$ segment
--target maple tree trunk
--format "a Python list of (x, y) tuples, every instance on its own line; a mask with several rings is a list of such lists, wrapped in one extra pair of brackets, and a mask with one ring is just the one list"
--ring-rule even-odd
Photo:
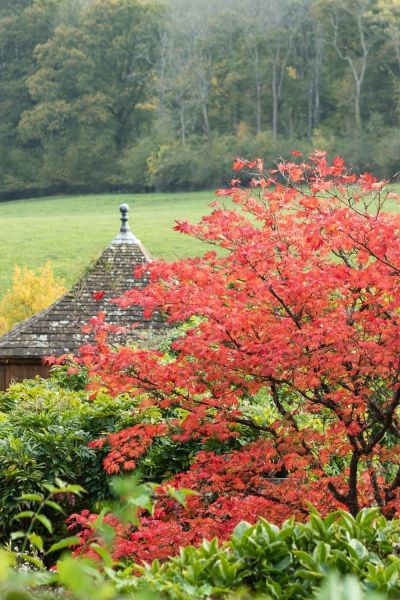
[(347, 505), (350, 513), (355, 517), (359, 511), (358, 494), (357, 482), (358, 478), (358, 472), (359, 456), (358, 452), (353, 452), (353, 454), (350, 462), (349, 473), (349, 478), (348, 482), (349, 488)]

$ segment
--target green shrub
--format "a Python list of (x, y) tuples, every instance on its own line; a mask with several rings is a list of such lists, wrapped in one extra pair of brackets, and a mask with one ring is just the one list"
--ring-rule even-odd
[[(158, 191), (175, 191), (196, 189), (193, 181), (194, 173), (197, 168), (196, 163), (196, 151), (192, 146), (188, 146), (183, 153), (181, 144), (177, 142), (162, 145), (148, 157), (148, 168), (149, 182), (152, 188)], [(201, 187), (209, 188), (210, 186), (206, 185)]]
[[(0, 398), (0, 538), (6, 539), (11, 527), (10, 521), (22, 506), (18, 499), (22, 494), (40, 492), (44, 484), (54, 481), (57, 477), (79, 484), (87, 490), (91, 503), (110, 496), (107, 477), (102, 466), (102, 455), (88, 447), (89, 442), (103, 434), (129, 425), (132, 420), (133, 401), (125, 397), (112, 398), (104, 394), (93, 400), (88, 400), (86, 392), (64, 389), (57, 380), (42, 380), (37, 378), (12, 385)], [(71, 505), (70, 510), (78, 508)]]
[[(279, 528), (262, 519), (254, 526), (243, 522), (238, 525), (229, 541), (219, 546), (218, 540), (206, 541), (198, 548), (190, 547), (183, 548), (178, 556), (163, 564), (156, 561), (141, 568), (142, 576), (140, 580), (126, 581), (128, 587), (147, 586), (166, 597), (177, 600), (224, 597), (248, 598), (250, 592), (261, 598), (280, 600), (297, 600), (313, 598), (330, 573), (335, 572), (341, 576), (352, 575), (358, 578), (367, 598), (371, 592), (383, 593), (388, 598), (400, 598), (400, 559), (398, 555), (400, 544), (400, 521), (388, 521), (375, 509), (363, 509), (356, 518), (343, 511), (332, 513), (323, 519), (315, 511), (308, 522), (303, 524), (289, 520)], [(346, 598), (353, 600), (364, 597), (359, 589), (355, 596), (348, 595), (358, 587), (349, 581), (335, 589), (331, 582), (321, 593), (320, 598), (336, 600)], [(245, 595), (228, 595), (235, 590)]]
[[(43, 566), (43, 558), (75, 543), (76, 538), (65, 538), (47, 549), (36, 529), (53, 528), (50, 519), (40, 519), (43, 509), (56, 503), (46, 500), (60, 488), (50, 485), (46, 497), (37, 498), (35, 509), (30, 512), (31, 523), (26, 531), (19, 531), (17, 539), (25, 540), (24, 551), (0, 553), (0, 598), (17, 600), (65, 597), (82, 600), (167, 599), (176, 600), (205, 599), (248, 600), (252, 598), (269, 600), (393, 600), (400, 597), (400, 559), (397, 554), (400, 540), (399, 521), (388, 521), (375, 509), (364, 509), (355, 518), (343, 511), (332, 513), (323, 519), (314, 510), (308, 523), (297, 523), (293, 520), (287, 521), (279, 528), (262, 519), (254, 526), (242, 522), (237, 526), (229, 541), (221, 545), (216, 540), (206, 541), (198, 548), (190, 547), (182, 548), (179, 555), (162, 564), (155, 560), (152, 565), (125, 565), (114, 560), (109, 547), (93, 542), (90, 549), (93, 559), (62, 556), (55, 571), (49, 573)], [(114, 507), (121, 520), (135, 521), (138, 508), (149, 505), (152, 511), (151, 486), (142, 485), (134, 478), (125, 479), (117, 478), (114, 488), (124, 498)], [(92, 525), (94, 532), (98, 531), (112, 546), (113, 528), (104, 511)], [(19, 563), (27, 559), (41, 570), (37, 574), (11, 570), (9, 566), (10, 559)], [(63, 487), (79, 494), (80, 490), (58, 481)], [(26, 554), (26, 539), (30, 542), (31, 554)]]
[[(45, 380), (38, 378), (14, 384), (0, 396), (0, 539), (6, 539), (12, 527), (10, 521), (24, 506), (17, 500), (22, 494), (43, 492), (43, 484), (51, 482), (58, 478), (80, 485), (89, 493), (82, 502), (93, 507), (98, 502), (110, 498), (109, 478), (103, 468), (102, 461), (106, 451), (93, 450), (87, 444), (109, 433), (113, 433), (142, 421), (157, 423), (163, 418), (158, 408), (152, 407), (140, 408), (140, 398), (133, 398), (123, 395), (114, 398), (104, 393), (99, 394), (89, 401), (87, 392), (82, 388), (87, 381), (85, 372), (79, 371), (73, 375), (67, 375), (65, 367), (57, 367), (52, 377)], [(166, 436), (156, 439), (138, 465), (144, 480), (159, 482), (189, 467), (196, 453), (203, 446), (199, 440), (178, 444)], [(227, 451), (230, 443), (209, 442), (205, 448), (216, 451)], [(73, 505), (65, 508), (71, 512), (80, 509), (81, 505)], [(63, 516), (58, 523), (62, 528)]]
[[(303, 142), (282, 138), (274, 139), (271, 132), (266, 131), (256, 136), (248, 134), (239, 137), (226, 135), (214, 136), (211, 147), (203, 138), (191, 137), (183, 149), (180, 142), (174, 140), (163, 144), (152, 151), (147, 158), (147, 180), (152, 189), (160, 191), (199, 190), (226, 186), (235, 175), (232, 170), (232, 163), (235, 156), (247, 158), (259, 157), (264, 159), (266, 166), (271, 167), (277, 155), (289, 156), (292, 149), (302, 150), (306, 153), (311, 149), (309, 145)], [(145, 150), (146, 146), (138, 146), (137, 151)]]
[[(375, 509), (364, 509), (355, 518), (345, 511), (336, 511), (323, 518), (313, 509), (308, 523), (298, 523), (291, 519), (279, 528), (263, 519), (253, 526), (241, 521), (228, 541), (220, 545), (217, 539), (203, 541), (202, 546), (181, 548), (179, 555), (161, 565), (158, 561), (140, 566), (116, 562), (111, 553), (117, 528), (123, 522), (135, 523), (141, 506), (154, 510), (152, 486), (140, 484), (137, 477), (114, 479), (113, 487), (121, 500), (112, 507), (120, 520), (110, 519), (104, 510), (92, 524), (93, 534), (91, 547), (86, 548), (95, 559), (62, 556), (55, 571), (49, 573), (43, 565), (47, 556), (76, 543), (77, 538), (70, 537), (55, 541), (51, 547), (46, 547), (41, 533), (43, 529), (53, 531), (52, 521), (42, 514), (48, 506), (60, 509), (57, 492), (66, 490), (79, 495), (81, 489), (56, 480), (57, 486), (48, 485), (46, 495), (32, 497), (33, 510), (17, 515), (21, 529), (12, 536), (23, 543), (22, 549), (5, 554), (0, 551), (0, 597), (5, 599), (54, 598), (64, 597), (91, 600), (142, 599), (146, 598), (180, 600), (220, 598), (242, 600), (253, 598), (271, 600), (395, 600), (400, 594), (399, 521), (388, 521)], [(9, 568), (10, 558), (20, 565), (23, 560), (40, 568), (40, 573), (14, 572)], [(97, 532), (106, 544), (99, 547)], [(51, 583), (54, 587), (54, 596), (49, 587)]]

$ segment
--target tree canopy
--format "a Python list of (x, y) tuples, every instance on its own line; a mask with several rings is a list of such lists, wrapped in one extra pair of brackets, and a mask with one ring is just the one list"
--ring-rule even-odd
[[(230, 188), (219, 190), (220, 197), (231, 196), (238, 208), (230, 210), (220, 205), (197, 225), (181, 222), (176, 226), (179, 231), (199, 238), (212, 248), (201, 257), (169, 263), (158, 260), (144, 267), (151, 281), (143, 290), (132, 289), (116, 302), (122, 306), (141, 305), (149, 316), (154, 310), (163, 312), (169, 323), (186, 325), (167, 351), (107, 346), (108, 326), (102, 313), (90, 321), (98, 344), (81, 348), (81, 360), (90, 373), (90, 390), (129, 395), (139, 400), (140, 420), (129, 427), (109, 433), (90, 445), (105, 454), (104, 467), (109, 474), (135, 470), (158, 447), (169, 455), (190, 453), (170, 480), (163, 476), (157, 513), (145, 516), (121, 552), (148, 560), (181, 545), (201, 541), (202, 537), (226, 537), (240, 520), (254, 521), (261, 515), (277, 523), (292, 515), (305, 519), (310, 501), (323, 513), (343, 507), (355, 516), (362, 507), (377, 505), (388, 516), (398, 515), (400, 486), (399, 445), (399, 246), (397, 242), (400, 215), (385, 212), (385, 201), (399, 201), (397, 196), (385, 190), (385, 183), (365, 173), (359, 177), (347, 171), (343, 159), (337, 157), (329, 164), (324, 153), (316, 152), (306, 161), (299, 155), (291, 161), (278, 161), (276, 169), (265, 172), (262, 161), (235, 161), (235, 170), (252, 174), (252, 191), (241, 187), (237, 177)], [(168, 488), (196, 491), (183, 508), (171, 503)], [(86, 515), (76, 522), (86, 527)], [(172, 448), (161, 441), (170, 439), (174, 444)]]

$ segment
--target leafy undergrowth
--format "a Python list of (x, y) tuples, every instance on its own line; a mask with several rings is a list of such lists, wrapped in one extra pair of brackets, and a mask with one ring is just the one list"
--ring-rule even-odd
[[(4, 393), (0, 394), (0, 543), (5, 541), (12, 530), (16, 513), (30, 508), (20, 496), (24, 494), (42, 494), (45, 486), (59, 477), (84, 487), (92, 502), (108, 496), (108, 479), (102, 467), (101, 460), (87, 445), (102, 432), (129, 424), (132, 419), (133, 402), (128, 398), (117, 399), (99, 395), (95, 401), (88, 401), (86, 392), (68, 388), (66, 382), (53, 377), (47, 380), (36, 379), (14, 384)], [(77, 511), (84, 506), (75, 498), (65, 497), (63, 505), (66, 514)], [(61, 534), (64, 529), (65, 513), (53, 516), (56, 531)], [(75, 384), (78, 388), (80, 383), (77, 375), (74, 382), (70, 376), (68, 385)]]
[(157, 560), (142, 568), (142, 579), (149, 587), (177, 599), (218, 597), (242, 587), (252, 592), (261, 593), (263, 598), (286, 599), (302, 599), (311, 598), (330, 571), (356, 575), (360, 580), (365, 591), (383, 591), (391, 597), (398, 598), (400, 594), (400, 559), (397, 554), (400, 534), (398, 521), (388, 521), (373, 508), (359, 512), (356, 518), (343, 511), (331, 513), (323, 520), (315, 511), (306, 524), (288, 520), (279, 528), (262, 519), (253, 527), (243, 521), (236, 527), (229, 541), (219, 546), (217, 539), (206, 541), (198, 548), (188, 547), (181, 549), (179, 556), (161, 565)]
[(355, 518), (345, 511), (337, 511), (323, 518), (314, 510), (307, 523), (297, 523), (291, 518), (279, 528), (262, 519), (252, 526), (245, 522), (238, 524), (228, 542), (219, 544), (217, 539), (205, 541), (197, 548), (191, 546), (180, 549), (179, 555), (162, 564), (158, 561), (142, 566), (129, 566), (114, 562), (106, 547), (92, 546), (97, 552), (97, 560), (76, 558), (66, 555), (59, 560), (54, 571), (13, 571), (8, 565), (11, 554), (0, 555), (0, 597), (4, 600), (50, 599), (64, 597), (83, 600), (152, 599), (162, 598), (174, 600), (207, 599), (221, 598), (243, 600), (254, 598), (273, 600), (372, 600), (388, 600), (400, 597), (400, 559), (398, 552), (400, 541), (399, 521), (388, 521), (375, 509), (364, 509)]

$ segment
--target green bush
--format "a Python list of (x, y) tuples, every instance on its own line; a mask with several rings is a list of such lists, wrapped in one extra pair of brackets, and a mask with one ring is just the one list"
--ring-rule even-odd
[(110, 496), (107, 477), (102, 466), (102, 455), (88, 447), (89, 442), (105, 433), (125, 427), (131, 423), (133, 403), (128, 397), (112, 398), (106, 395), (99, 395), (93, 400), (88, 400), (86, 392), (64, 389), (56, 379), (41, 380), (37, 378), (12, 385), (0, 398), (0, 538), (7, 539), (13, 516), (23, 507), (17, 499), (23, 494), (43, 491), (43, 484), (54, 481), (57, 477), (79, 484), (87, 490), (91, 503)]
[[(168, 598), (178, 600), (215, 597), (250, 598), (250, 593), (269, 600), (303, 600), (313, 598), (330, 573), (335, 572), (341, 576), (352, 575), (358, 578), (366, 595), (362, 595), (359, 589), (356, 595), (354, 584), (349, 582), (337, 588), (337, 596), (332, 584), (321, 592), (320, 598), (332, 599), (347, 598), (354, 600), (376, 592), (384, 594), (386, 598), (400, 598), (400, 559), (398, 555), (400, 544), (400, 521), (388, 521), (375, 509), (363, 509), (355, 519), (349, 513), (339, 511), (322, 518), (314, 511), (307, 523), (297, 523), (292, 520), (286, 522), (279, 528), (262, 519), (254, 526), (244, 522), (238, 525), (229, 541), (220, 546), (217, 539), (206, 541), (198, 548), (190, 547), (183, 548), (178, 556), (163, 564), (156, 561), (141, 568), (142, 576), (139, 580), (125, 581), (129, 589), (143, 586), (155, 591)], [(355, 596), (349, 595), (352, 588)]]
[[(60, 571), (47, 579), (53, 585), (43, 586), (43, 577), (41, 573), (15, 571), (9, 564), (9, 558), (4, 554), (0, 554), (0, 597), (4, 600), (59, 600), (64, 597), (73, 600), (160, 600), (167, 597), (146, 589), (136, 592), (121, 592), (116, 584), (110, 583), (106, 575), (92, 564), (65, 557), (58, 565)], [(356, 578), (348, 576), (343, 578), (335, 574), (331, 574), (319, 591), (308, 600), (388, 600), (388, 596), (363, 591), (362, 587)], [(263, 594), (252, 594), (242, 590), (225, 596), (227, 600), (273, 600), (274, 596)], [(188, 596), (194, 600), (196, 596)]]
[[(114, 503), (113, 510), (118, 520), (104, 510), (91, 525), (93, 535), (86, 548), (93, 559), (63, 556), (58, 560), (56, 570), (46, 571), (47, 557), (77, 543), (78, 537), (55, 538), (48, 547), (42, 531), (54, 532), (54, 523), (43, 513), (50, 507), (61, 511), (58, 492), (68, 492), (75, 497), (80, 495), (80, 486), (66, 484), (57, 478), (56, 485), (47, 485), (45, 494), (24, 496), (26, 501), (31, 501), (32, 509), (18, 515), (18, 529), (11, 537), (18, 546), (3, 553), (0, 548), (0, 598), (7, 600), (49, 599), (64, 597), (83, 600), (162, 599), (180, 600), (220, 598), (242, 600), (253, 598), (269, 600), (383, 600), (394, 600), (400, 597), (400, 520), (388, 520), (375, 508), (364, 509), (355, 517), (344, 511), (337, 511), (323, 517), (311, 507), (309, 521), (301, 524), (290, 519), (278, 527), (261, 518), (254, 526), (244, 522), (239, 523), (228, 541), (220, 545), (217, 539), (203, 541), (202, 546), (181, 548), (179, 555), (162, 564), (158, 561), (145, 565), (124, 564), (115, 560), (112, 553), (116, 543), (123, 543), (114, 529), (122, 523), (137, 523), (138, 512), (143, 507), (154, 511), (153, 485), (139, 483), (138, 477), (113, 479), (112, 486), (120, 500)], [(39, 571), (32, 574), (26, 566), (33, 564)], [(10, 569), (11, 561), (17, 568), (17, 572)]]
[(235, 156), (239, 156), (250, 159), (257, 157), (264, 158), (266, 167), (272, 167), (274, 159), (279, 155), (290, 156), (290, 151), (294, 149), (298, 150), (311, 151), (311, 147), (303, 142), (282, 138), (274, 139), (271, 132), (265, 132), (255, 136), (247, 134), (240, 137), (224, 135), (215, 136), (210, 147), (203, 138), (191, 138), (184, 148), (178, 141), (172, 141), (161, 145), (150, 154), (147, 160), (147, 179), (150, 186), (157, 191), (199, 190), (226, 186), (235, 175), (232, 169), (232, 163)]
[[(197, 154), (195, 149), (191, 146), (186, 147), (182, 152), (182, 146), (176, 142), (162, 145), (148, 157), (148, 173), (150, 186), (157, 191), (170, 191), (191, 190), (196, 189), (193, 180), (195, 172), (197, 168), (196, 162)], [(207, 188), (212, 186), (200, 186)]]
[[(102, 392), (89, 401), (87, 392), (83, 388), (87, 381), (85, 371), (79, 371), (73, 375), (67, 375), (66, 367), (57, 367), (53, 372), (53, 377), (45, 380), (38, 378), (14, 384), (5, 392), (0, 394), (0, 538), (6, 540), (12, 527), (11, 520), (25, 505), (17, 499), (24, 493), (42, 493), (44, 484), (53, 482), (57, 478), (80, 485), (89, 493), (83, 500), (86, 507), (110, 498), (109, 478), (103, 468), (102, 462), (106, 452), (89, 448), (88, 443), (109, 433), (113, 433), (142, 421), (156, 423), (163, 419), (159, 409), (152, 407), (145, 409), (140, 408), (140, 399), (122, 395), (114, 398)], [(189, 467), (195, 455), (202, 447), (201, 442), (196, 440), (178, 444), (167, 437), (157, 438), (138, 464), (143, 480), (159, 482)], [(230, 448), (230, 443), (209, 442), (205, 449), (223, 452)], [(83, 506), (75, 504), (64, 508), (68, 511), (76, 511)], [(60, 516), (59, 523), (61, 528), (64, 517)]]
[[(56, 480), (56, 486), (48, 485), (45, 495), (26, 498), (32, 501), (32, 510), (18, 515), (20, 530), (13, 533), (13, 539), (22, 543), (22, 548), (10, 550), (5, 554), (0, 551), (0, 597), (9, 600), (69, 597), (80, 600), (165, 599), (177, 600), (204, 599), (249, 600), (253, 598), (273, 600), (395, 600), (400, 596), (399, 520), (387, 521), (377, 509), (364, 509), (355, 518), (345, 511), (336, 511), (323, 518), (312, 508), (308, 523), (298, 523), (290, 518), (280, 528), (261, 518), (256, 525), (240, 522), (228, 541), (220, 545), (217, 539), (203, 541), (202, 546), (181, 548), (179, 555), (161, 565), (158, 561), (140, 566), (115, 561), (112, 554), (116, 531), (104, 510), (92, 524), (93, 542), (86, 549), (93, 558), (80, 558), (64, 555), (58, 560), (56, 569), (50, 572), (45, 569), (46, 557), (77, 543), (77, 537), (60, 538), (48, 548), (41, 534), (44, 528), (53, 532), (53, 522), (42, 513), (48, 506), (61, 509), (57, 501), (60, 491), (69, 491), (76, 497), (82, 488)], [(135, 523), (141, 506), (154, 511), (153, 486), (140, 483), (137, 477), (113, 479), (113, 488), (120, 499), (113, 507), (121, 522)], [(32, 563), (40, 571), (32, 574), (22, 567)], [(16, 573), (9, 568), (10, 560), (19, 568)], [(104, 540), (104, 545), (98, 546), (99, 536)]]
[[(205, 541), (199, 548), (187, 547), (181, 549), (180, 555), (161, 565), (157, 561), (150, 565), (132, 567), (114, 562), (108, 550), (97, 546), (98, 560), (81, 559), (64, 556), (58, 561), (56, 571), (51, 573), (43, 570), (39, 573), (16, 572), (9, 568), (10, 555), (0, 554), (0, 595), (6, 600), (45, 599), (64, 597), (82, 600), (166, 599), (177, 600), (191, 600), (224, 598), (228, 600), (355, 600), (393, 600), (400, 597), (400, 559), (397, 555), (400, 537), (399, 521), (388, 522), (376, 509), (365, 509), (355, 518), (342, 511), (332, 513), (323, 519), (315, 512), (307, 524), (288, 521), (279, 528), (262, 519), (253, 527), (243, 522), (238, 525), (229, 542), (219, 545), (217, 540)], [(67, 546), (71, 541), (65, 540), (57, 546)], [(144, 501), (142, 496), (136, 498), (136, 503)], [(104, 527), (99, 518), (98, 528)], [(53, 595), (49, 584), (53, 585)], [(27, 585), (31, 595), (27, 595)]]

